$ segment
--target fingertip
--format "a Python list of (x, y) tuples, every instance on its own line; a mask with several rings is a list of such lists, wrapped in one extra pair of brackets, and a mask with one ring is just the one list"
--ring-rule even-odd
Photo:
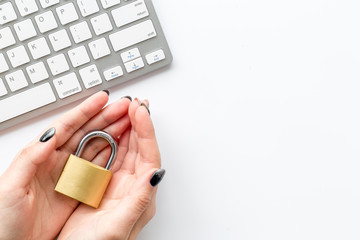
[(132, 123), (133, 123), (135, 119), (134, 120), (135, 116), (136, 110), (140, 105), (140, 100), (139, 102), (138, 98), (136, 98), (130, 103), (129, 108), (129, 116)]
[(138, 111), (143, 112), (144, 112), (145, 109), (147, 113), (147, 115), (150, 115), (149, 105), (149, 101), (147, 99), (143, 100), (139, 100), (138, 98), (135, 98), (133, 102), (131, 104), (129, 109), (129, 113), (130, 117), (134, 120), (131, 122), (134, 122), (136, 117), (137, 114), (138, 116)]
[(55, 135), (56, 129), (53, 127), (49, 129), (40, 137), (39, 141), (42, 142), (46, 142), (52, 138)]
[[(56, 149), (56, 130), (55, 128), (51, 128), (45, 132), (40, 139), (31, 146), (30, 147), (30, 152), (29, 156), (33, 157), (32, 163), (36, 165), (41, 163), (47, 160), (47, 159), (50, 155), (52, 151)], [(34, 157), (37, 155), (39, 157)]]
[(93, 104), (99, 105), (100, 107), (104, 107), (107, 103), (109, 99), (110, 92), (107, 90), (102, 90), (92, 95), (84, 100), (84, 103)]
[(103, 105), (104, 107), (107, 103), (108, 102), (110, 93), (109, 90), (102, 90), (104, 91), (100, 91), (103, 103)]
[(155, 138), (154, 127), (147, 108), (145, 107), (138, 107), (136, 110), (134, 118), (135, 121), (134, 122), (136, 126), (136, 129), (138, 133), (139, 137), (148, 138)]
[(104, 92), (109, 96), (110, 94), (109, 90), (101, 90)]
[(145, 99), (141, 101), (142, 103), (146, 104), (147, 107), (150, 107), (149, 102), (149, 100), (147, 99)]
[(152, 187), (156, 187), (163, 179), (165, 175), (166, 171), (165, 169), (159, 169), (157, 170), (153, 173), (153, 174), (150, 179), (150, 183)]
[(142, 108), (143, 106), (147, 111), (150, 116), (151, 115), (150, 110), (147, 104), (143, 102), (141, 104)]
[(137, 102), (137, 107), (142, 107), (146, 109), (149, 115), (152, 113), (150, 113), (149, 104), (149, 100), (145, 99), (144, 100), (140, 100), (137, 98), (135, 98), (135, 102)]
[(155, 168), (148, 169), (142, 173), (141, 172), (142, 175), (141, 180), (137, 183), (139, 184), (138, 186), (141, 190), (142, 194), (145, 195), (151, 196), (157, 189), (157, 187), (163, 179), (165, 175), (166, 172), (165, 169), (154, 167)]
[(120, 99), (128, 99), (131, 103), (132, 101), (132, 97), (130, 96), (124, 96)]

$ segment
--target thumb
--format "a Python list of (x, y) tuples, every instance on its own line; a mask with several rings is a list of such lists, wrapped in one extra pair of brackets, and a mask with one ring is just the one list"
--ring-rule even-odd
[(152, 169), (146, 174), (140, 178), (138, 180), (131, 191), (129, 198), (126, 199), (126, 203), (119, 207), (120, 210), (114, 212), (115, 222), (127, 225), (129, 227), (134, 225), (151, 203), (157, 188), (157, 185), (160, 183), (164, 176), (166, 171), (163, 169)]
[[(39, 165), (48, 159), (53, 152), (56, 145), (55, 128), (51, 128), (42, 135), (38, 141), (34, 141), (27, 146), (19, 152), (11, 164), (2, 177), (2, 182), (6, 182), (6, 184), (10, 185), (14, 187), (22, 188), (27, 186), (31, 181), (35, 175)], [(3, 178), (7, 180), (5, 181), (3, 179)]]

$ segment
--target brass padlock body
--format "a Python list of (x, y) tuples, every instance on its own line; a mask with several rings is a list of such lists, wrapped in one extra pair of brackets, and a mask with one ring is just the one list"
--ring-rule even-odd
[(81, 158), (71, 154), (66, 164), (54, 190), (65, 195), (88, 205), (97, 209), (110, 181), (112, 176), (112, 172), (92, 163)]

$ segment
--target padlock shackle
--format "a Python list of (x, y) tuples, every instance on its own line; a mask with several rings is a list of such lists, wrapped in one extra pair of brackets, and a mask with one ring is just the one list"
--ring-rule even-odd
[(117, 143), (110, 134), (107, 133), (103, 131), (94, 131), (89, 133), (81, 140), (74, 156), (80, 157), (80, 156), (82, 153), (85, 146), (88, 142), (89, 141), (94, 138), (100, 137), (106, 140), (107, 140), (110, 145), (112, 150), (108, 161), (105, 167), (105, 169), (110, 170), (110, 168), (115, 157), (117, 153)]

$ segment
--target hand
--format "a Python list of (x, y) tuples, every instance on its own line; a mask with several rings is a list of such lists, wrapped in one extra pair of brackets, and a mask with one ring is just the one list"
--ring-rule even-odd
[(23, 240), (30, 239), (54, 239), (59, 232), (78, 204), (78, 202), (54, 191), (55, 185), (70, 154), (74, 152), (82, 137), (88, 132), (95, 129), (102, 129), (116, 137), (122, 135), (130, 126), (128, 112), (130, 100), (126, 98), (120, 100), (104, 108), (108, 100), (108, 95), (102, 91), (90, 97), (77, 107), (60, 118), (51, 125), (57, 133), (48, 132), (41, 137), (41, 141), (35, 140), (17, 155), (11, 165), (0, 178), (0, 239), (19, 239)]
[[(147, 105), (141, 104), (137, 101), (133, 101), (130, 105), (129, 112), (131, 127), (121, 136), (119, 144), (119, 151), (114, 165), (112, 169), (114, 174), (100, 205), (98, 209), (81, 204), (71, 216), (64, 227), (58, 239), (78, 240), (81, 239), (93, 240), (112, 239), (122, 240), (135, 239), (143, 227), (148, 223), (155, 213), (155, 202), (156, 186), (161, 180), (166, 171), (160, 169), (161, 162), (153, 125), (150, 118)], [(109, 146), (108, 148), (97, 150), (93, 150), (90, 154), (95, 157), (93, 162), (103, 166), (107, 162), (110, 151)]]

